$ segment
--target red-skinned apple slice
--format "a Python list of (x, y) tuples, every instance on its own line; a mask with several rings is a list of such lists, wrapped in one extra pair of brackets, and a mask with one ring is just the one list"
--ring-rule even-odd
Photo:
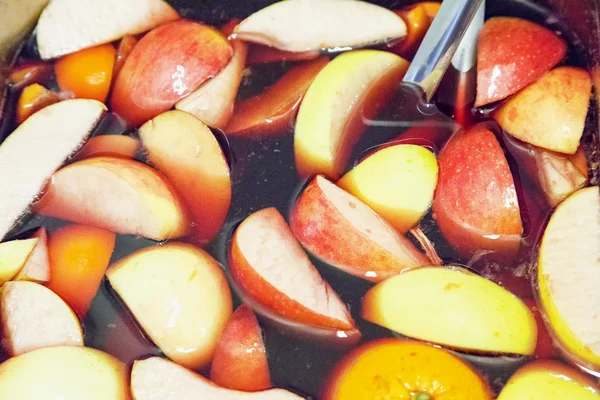
[[(294, 0), (273, 4), (253, 14), (239, 24), (234, 35), (244, 40), (278, 48), (285, 51), (298, 52), (317, 50), (324, 48), (359, 47), (397, 39), (406, 35), (406, 26), (403, 20), (391, 11), (379, 6), (356, 0), (322, 0), (318, 1), (304, 0)], [(369, 29), (356, 29), (369, 26)]]
[(480, 34), (478, 44), (477, 81), (477, 96), (475, 105), (480, 106), (501, 100), (513, 94), (539, 78), (564, 58), (567, 48), (566, 43), (555, 33), (537, 24), (523, 19), (508, 17), (496, 17), (488, 20), (484, 25)]
[(268, 136), (282, 134), (289, 131), (293, 126), (293, 121), (301, 101), (309, 87), (317, 75), (329, 62), (328, 58), (323, 57), (316, 60), (295, 67), (282, 76), (279, 81), (257, 96), (244, 100), (235, 106), (234, 115), (224, 131), (229, 135), (235, 135)]
[[(240, 39), (234, 39), (230, 41), (233, 51), (233, 56), (226, 67), (216, 76), (204, 84), (194, 92), (176, 104), (176, 109), (188, 112), (198, 118), (207, 125), (213, 128), (224, 129), (233, 114), (235, 100), (243, 75), (245, 67), (248, 45)], [(233, 31), (234, 27), (239, 23), (239, 20), (233, 20), (221, 29), (225, 36), (229, 36)]]
[(141, 147), (140, 141), (130, 136), (120, 135), (103, 135), (90, 138), (78, 153), (73, 158), (73, 160), (80, 160), (93, 157), (102, 156), (120, 156), (126, 158), (133, 159)]
[(19, 280), (30, 281), (40, 283), (47, 283), (50, 279), (50, 266), (48, 253), (47, 234), (46, 229), (42, 227), (37, 230), (32, 237), (39, 239), (20, 271), (12, 280)]
[(177, 12), (162, 0), (105, 0), (100, 2), (93, 0), (64, 0), (51, 2), (41, 14), (37, 27), (37, 43), (42, 59), (56, 58), (89, 47), (114, 41), (128, 34), (132, 35), (144, 32), (162, 24), (179, 19)]
[(321, 176), (317, 176), (299, 197), (291, 213), (290, 226), (297, 239), (312, 253), (326, 262), (348, 273), (372, 281), (377, 282), (406, 270), (432, 264), (430, 260), (416, 249), (409, 240), (402, 236), (365, 204), (358, 199)]
[(433, 204), (434, 217), (443, 235), (461, 256), (467, 258), (486, 255), (492, 259), (514, 260), (520, 247), (521, 235), (523, 230), (516, 190), (509, 166), (502, 149), (493, 133), (483, 125), (478, 125), (466, 131), (460, 131), (452, 137), (438, 156), (439, 167), (439, 178)]
[(16, 356), (36, 349), (61, 345), (76, 346), (83, 346), (83, 335), (81, 326), (76, 315), (62, 299), (48, 288), (35, 282), (9, 282), (2, 286), (0, 293), (0, 317), (2, 324), (3, 337), (2, 342), (4, 347), (10, 356)]
[(138, 40), (135, 36), (127, 35), (122, 38), (117, 49), (117, 53), (113, 70), (113, 85), (126, 60), (129, 56), (138, 42)]
[(317, 329), (327, 329), (333, 331), (357, 331), (349, 312), (332, 288), (326, 283), (312, 264), (281, 215), (275, 208), (267, 208), (254, 213), (244, 220), (235, 231), (229, 251), (229, 268), (234, 281), (244, 295), (282, 318), (301, 323)]
[(122, 117), (132, 126), (138, 126), (157, 115), (170, 109), (181, 99), (196, 90), (202, 83), (215, 76), (227, 65), (233, 54), (231, 47), (225, 37), (218, 31), (212, 27), (188, 20), (181, 20), (156, 28), (144, 36), (134, 48), (125, 62), (115, 82), (111, 99), (111, 109)]
[(190, 222), (187, 210), (172, 186), (159, 172), (139, 162), (118, 157), (96, 157), (74, 163), (60, 170), (53, 176), (52, 183), (43, 197), (34, 207), (38, 214), (50, 216), (81, 224), (107, 229), (116, 233), (137, 235), (156, 240), (162, 240), (184, 236), (190, 231)]
[(209, 381), (204, 377), (167, 360), (157, 357), (152, 357), (147, 359), (134, 362), (131, 374), (131, 390), (135, 400), (191, 400), (204, 399), (237, 400), (255, 399), (266, 400), (301, 400), (302, 398), (288, 391), (281, 389), (274, 389), (253, 393), (249, 393), (222, 388)]
[(252, 392), (269, 389), (271, 385), (270, 373), (267, 361), (265, 345), (262, 336), (262, 332), (255, 315), (247, 305), (242, 304), (232, 315), (223, 331), (211, 365), (210, 379), (216, 384), (229, 389)]
[(208, 127), (193, 115), (176, 110), (163, 113), (142, 126), (139, 131), (144, 147), (147, 151), (150, 163), (163, 173), (177, 189), (190, 211), (194, 224), (194, 242), (204, 245), (211, 241), (219, 231), (227, 215), (231, 199), (231, 183), (229, 167), (218, 142)]
[(513, 136), (527, 143), (549, 150), (569, 154), (574, 154), (579, 146), (584, 127), (589, 105), (592, 86), (590, 74), (583, 69), (572, 67), (560, 67), (552, 70), (535, 82), (508, 99), (493, 112), (492, 116), (503, 129)]
[(34, 114), (16, 129), (0, 146), (0, 180), (4, 186), (0, 199), (0, 240), (5, 236), (21, 215), (40, 192), (52, 175), (83, 143), (107, 108), (101, 103), (94, 100), (77, 99), (63, 101), (47, 107)]

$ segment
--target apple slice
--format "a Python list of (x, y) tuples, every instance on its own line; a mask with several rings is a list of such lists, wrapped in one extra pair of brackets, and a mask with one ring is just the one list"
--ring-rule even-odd
[(27, 61), (15, 67), (10, 73), (7, 83), (15, 90), (19, 90), (36, 83), (41, 85), (45, 85), (54, 72), (54, 66), (50, 63), (38, 61)]
[[(362, 1), (350, 0), (292, 0), (273, 4), (260, 10), (242, 21), (235, 30), (235, 35), (243, 40), (274, 47), (284, 51), (300, 52), (330, 48), (361, 47), (395, 40), (405, 36), (407, 30), (404, 21), (398, 16), (385, 8)], [(356, 29), (359, 27), (370, 27), (367, 29)]]
[(288, 61), (307, 61), (319, 57), (319, 51), (293, 52), (284, 51), (273, 47), (261, 45), (253, 43), (248, 43), (248, 53), (246, 61), (246, 64), (252, 66), (252, 65)]
[(538, 80), (507, 100), (493, 112), (492, 116), (505, 131), (515, 137), (525, 142), (550, 150), (568, 154), (573, 154), (577, 151), (584, 128), (591, 94), (592, 83), (589, 73), (583, 69), (572, 67), (559, 67), (547, 73)]
[(124, 64), (115, 82), (111, 99), (111, 109), (122, 117), (132, 126), (138, 126), (150, 119), (172, 108), (177, 102), (197, 89), (202, 83), (215, 76), (227, 66), (233, 54), (231, 47), (225, 37), (218, 31), (212, 27), (188, 20), (181, 20), (156, 28), (144, 36), (133, 49)]
[(521, 400), (525, 399), (532, 400), (568, 399), (587, 400), (600, 400), (600, 386), (589, 377), (578, 371), (556, 361), (546, 360), (540, 360), (531, 362), (518, 370), (509, 380), (498, 396), (497, 400)]
[(102, 156), (118, 156), (126, 158), (133, 159), (141, 147), (140, 141), (130, 136), (120, 135), (103, 135), (90, 138), (80, 151), (73, 157), (73, 160), (80, 160), (93, 157)]
[(232, 311), (232, 299), (226, 278), (218, 263), (206, 252), (191, 245), (176, 243), (171, 243), (158, 247), (152, 247), (141, 250), (119, 261), (108, 269), (106, 275), (111, 285), (147, 334), (166, 355), (177, 363), (192, 369), (200, 369), (209, 365), (214, 354), (220, 336)]
[(292, 129), (297, 110), (310, 85), (321, 70), (326, 66), (329, 61), (325, 56), (313, 61), (299, 65), (290, 69), (273, 85), (260, 94), (245, 100), (236, 105), (233, 117), (225, 129), (227, 135), (244, 136), (248, 135), (257, 136), (269, 136), (283, 134)]
[(40, 283), (47, 283), (50, 279), (50, 266), (48, 253), (47, 236), (46, 229), (42, 227), (37, 230), (32, 237), (38, 240), (23, 266), (13, 280), (20, 281), (30, 281)]
[(62, 219), (81, 224), (107, 229), (116, 233), (137, 235), (156, 240), (162, 240), (184, 236), (190, 231), (190, 223), (186, 209), (175, 190), (162, 175), (155, 170), (141, 163), (131, 160), (113, 157), (96, 157), (74, 163), (58, 171), (53, 177), (52, 183), (43, 197), (34, 207), (36, 213)]
[(247, 305), (242, 304), (232, 315), (221, 335), (211, 367), (210, 378), (216, 384), (229, 389), (244, 391), (258, 391), (265, 390), (271, 387), (271, 381), (265, 346), (262, 336), (262, 332), (255, 315)]
[[(175, 106), (176, 109), (188, 112), (198, 118), (207, 125), (213, 128), (224, 129), (233, 114), (235, 100), (241, 83), (245, 66), (248, 47), (246, 43), (241, 40), (235, 39), (230, 41), (233, 51), (233, 56), (226, 67), (216, 76), (201, 86), (194, 92), (180, 101)], [(221, 29), (225, 36), (231, 35), (239, 20), (234, 20)]]
[(434, 217), (443, 235), (460, 255), (465, 258), (485, 256), (494, 259), (510, 260), (515, 258), (520, 247), (521, 235), (523, 230), (516, 190), (510, 169), (502, 149), (493, 133), (482, 124), (465, 131), (460, 131), (452, 137), (438, 156), (439, 168), (439, 177), (433, 205)]
[(495, 17), (486, 21), (480, 33), (478, 43), (477, 66), (477, 95), (475, 105), (479, 107), (508, 97), (535, 81), (561, 61), (565, 57), (567, 45), (557, 34), (533, 22), (513, 17)]
[(47, 107), (31, 116), (12, 133), (0, 146), (0, 180), (4, 186), (0, 199), (0, 241), (4, 237), (40, 192), (55, 171), (62, 165), (65, 160), (81, 146), (107, 108), (101, 103), (94, 100), (77, 99), (63, 101)]
[(266, 400), (301, 400), (302, 398), (288, 391), (280, 389), (274, 389), (253, 393), (243, 392), (222, 388), (205, 379), (204, 377), (167, 360), (157, 357), (152, 357), (147, 359), (134, 362), (131, 374), (131, 391), (135, 400), (191, 400), (204, 399), (237, 400), (255, 399)]
[(418, 3), (416, 5), (406, 7), (401, 10), (396, 12), (405, 22), (407, 26), (407, 35), (401, 42), (390, 48), (390, 51), (400, 56), (412, 59), (429, 28), (431, 21), (424, 6)]
[(425, 267), (396, 276), (381, 283), (369, 290), (363, 299), (362, 316), (368, 321), (378, 324), (406, 336), (456, 349), (490, 353), (531, 355), (535, 351), (537, 338), (537, 325), (532, 313), (522, 301), (504, 288), (480, 276), (456, 267), (451, 268)]
[(65, 302), (56, 294), (46, 287), (35, 282), (22, 282), (7, 282), (0, 290), (0, 318), (2, 322), (3, 345), (9, 356), (16, 356), (39, 348), (63, 345), (68, 346), (83, 346), (83, 333), (78, 318)]
[(372, 281), (377, 282), (411, 268), (431, 265), (431, 261), (416, 249), (410, 241), (398, 233), (369, 207), (353, 196), (321, 176), (316, 176), (299, 197), (291, 213), (290, 224), (293, 233), (306, 249), (329, 264), (353, 275)]
[(30, 238), (30, 239), (7, 241), (9, 242), (0, 243), (0, 286), (14, 278), (24, 266), (29, 258), (38, 242), (39, 238)]
[(560, 348), (579, 364), (600, 373), (600, 324), (589, 323), (600, 319), (600, 294), (596, 289), (600, 283), (600, 227), (600, 188), (596, 185), (576, 192), (559, 205), (548, 223), (540, 246), (537, 272), (539, 299), (551, 331)]
[[(308, 176), (322, 174), (331, 179), (338, 179), (346, 166), (352, 149), (365, 129), (364, 121), (374, 118), (396, 90), (408, 67), (408, 62), (395, 54), (374, 50), (361, 50), (345, 53), (337, 57), (321, 70), (310, 86), (299, 109), (295, 130), (294, 147), (297, 170), (301, 176)], [(341, 0), (342, 3), (353, 3), (354, 1)]]
[(144, 32), (162, 24), (179, 19), (178, 13), (163, 0), (105, 0), (100, 2), (93, 0), (62, 0), (51, 2), (44, 10), (39, 19), (37, 27), (37, 45), (42, 59), (51, 59), (83, 49), (97, 45), (114, 41), (128, 34), (132, 35)]
[(150, 163), (163, 173), (178, 190), (191, 213), (195, 242), (204, 245), (211, 241), (219, 231), (228, 213), (232, 192), (229, 167), (218, 142), (208, 127), (194, 116), (185, 112), (174, 110), (161, 114), (141, 127), (139, 133)]
[(10, 359), (0, 365), (0, 398), (5, 399), (33, 400), (50, 399), (73, 400), (129, 400), (128, 370), (125, 365), (110, 355), (95, 349), (73, 346), (57, 346), (35, 350)]
[(115, 62), (112, 74), (113, 84), (120, 72), (126, 60), (129, 56), (138, 42), (138, 40), (135, 36), (129, 35), (125, 35), (120, 41), (117, 50)]
[(310, 261), (280, 213), (274, 208), (267, 208), (256, 212), (245, 219), (235, 231), (229, 251), (229, 266), (232, 277), (244, 295), (283, 318), (314, 327), (342, 331), (353, 331), (357, 330), (347, 308), (335, 292), (323, 279)]

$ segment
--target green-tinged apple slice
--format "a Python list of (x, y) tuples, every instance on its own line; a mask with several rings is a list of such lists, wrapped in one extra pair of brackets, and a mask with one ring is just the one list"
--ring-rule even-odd
[(2, 326), (3, 346), (9, 356), (16, 356), (39, 348), (63, 345), (68, 346), (83, 346), (83, 335), (80, 323), (76, 315), (60, 297), (49, 289), (37, 283), (23, 281), (7, 282), (0, 290), (0, 318)]
[(242, 21), (235, 30), (235, 36), (244, 40), (277, 48), (284, 51), (299, 52), (318, 50), (326, 48), (362, 47), (368, 45), (379, 44), (405, 37), (407, 30), (406, 25), (401, 17), (388, 9), (362, 1), (352, 0), (287, 0), (262, 9)]
[(50, 279), (50, 267), (48, 251), (47, 234), (46, 229), (42, 227), (37, 230), (31, 238), (38, 240), (28, 257), (24, 265), (13, 279), (17, 281), (30, 281), (40, 283), (47, 283)]
[(191, 245), (178, 243), (172, 243), (157, 247), (153, 247), (141, 250), (121, 260), (109, 268), (106, 274), (113, 288), (132, 313), (145, 332), (166, 355), (177, 363), (192, 369), (202, 369), (210, 364), (220, 336), (232, 311), (232, 298), (226, 278), (218, 263), (206, 252)]
[(576, 192), (559, 205), (548, 223), (540, 246), (538, 264), (538, 289), (539, 299), (552, 335), (559, 344), (559, 348), (573, 360), (600, 373), (600, 323), (596, 323), (600, 318), (600, 259), (600, 187), (592, 186)]
[(310, 86), (300, 107), (295, 127), (294, 146), (296, 165), (301, 176), (308, 176), (322, 174), (331, 179), (337, 179), (345, 168), (353, 148), (365, 129), (364, 121), (374, 118), (386, 103), (397, 88), (408, 67), (408, 62), (393, 53), (374, 50), (360, 50), (342, 54), (326, 65), (319, 73)]
[(409, 337), (449, 347), (453, 349), (495, 354), (509, 354), (532, 355), (536, 347), (537, 335), (537, 326), (534, 317), (528, 308), (521, 300), (505, 289), (489, 280), (459, 268), (423, 267), (391, 278), (379, 284), (367, 292), (363, 300), (362, 314), (365, 319)]
[(48, 399), (57, 400), (131, 400), (128, 382), (128, 371), (125, 365), (112, 356), (101, 351), (89, 348), (74, 346), (56, 346), (35, 350), (10, 359), (0, 365), (0, 398), (5, 399), (34, 400)]
[(37, 31), (37, 43), (42, 59), (56, 58), (89, 47), (114, 41), (126, 35), (133, 35), (147, 31), (162, 24), (179, 19), (179, 15), (166, 1), (158, 0), (62, 0), (51, 1), (42, 13), (38, 22)]
[(34, 114), (16, 129), (0, 146), (0, 182), (3, 182), (3, 189), (0, 195), (0, 241), (4, 237), (40, 192), (46, 183), (67, 158), (79, 149), (107, 108), (100, 102), (93, 100), (76, 99), (63, 101), (47, 107)]
[(52, 183), (40, 201), (36, 203), (34, 209), (36, 213), (109, 230), (115, 233), (137, 235), (156, 240), (162, 240), (184, 236), (189, 232), (191, 224), (187, 209), (175, 190), (162, 174), (148, 166), (136, 161), (118, 157), (95, 157), (73, 163), (55, 173), (52, 179)]
[(14, 278), (23, 267), (33, 251), (38, 242), (38, 238), (30, 238), (30, 239), (7, 241), (9, 242), (0, 243), (0, 286)]
[(222, 388), (209, 381), (204, 377), (170, 361), (157, 357), (154, 357), (134, 362), (131, 374), (131, 390), (135, 400), (193, 400), (202, 399), (235, 400), (257, 399), (264, 400), (301, 400), (302, 398), (288, 391), (281, 389), (273, 389), (257, 392), (243, 392)]

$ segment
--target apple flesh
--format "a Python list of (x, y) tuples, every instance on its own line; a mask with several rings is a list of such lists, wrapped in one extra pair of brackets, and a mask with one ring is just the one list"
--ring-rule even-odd
[(486, 21), (479, 35), (477, 61), (477, 96), (475, 106), (481, 106), (504, 99), (534, 82), (557, 64), (565, 57), (567, 45), (557, 34), (535, 23), (522, 19), (510, 17), (495, 17)]
[(204, 399), (237, 400), (255, 399), (266, 400), (301, 400), (302, 398), (288, 391), (280, 389), (274, 389), (251, 393), (232, 390), (217, 386), (200, 375), (195, 373), (167, 360), (157, 357), (152, 357), (147, 359), (134, 362), (131, 374), (131, 391), (135, 400), (191, 400)]
[(146, 333), (167, 356), (179, 364), (192, 369), (200, 369), (209, 365), (213, 357), (218, 341), (232, 311), (232, 299), (226, 278), (218, 263), (206, 252), (191, 245), (176, 243), (171, 243), (158, 247), (153, 247), (141, 250), (119, 261), (108, 269), (106, 275), (111, 285)]
[(252, 43), (248, 43), (248, 53), (246, 63), (251, 66), (253, 65), (287, 61), (308, 61), (316, 58), (320, 55), (318, 51), (294, 52), (283, 51), (276, 48)]
[(175, 190), (162, 175), (155, 170), (141, 163), (131, 160), (114, 157), (96, 157), (74, 163), (58, 171), (53, 177), (52, 183), (43, 197), (34, 207), (36, 213), (62, 219), (76, 223), (106, 229), (116, 233), (136, 235), (158, 240), (181, 237), (188, 233), (191, 225), (187, 210)]
[(192, 115), (181, 111), (174, 110), (163, 113), (142, 126), (138, 132), (146, 151), (149, 162), (165, 175), (176, 188), (190, 211), (194, 226), (194, 242), (204, 245), (211, 241), (219, 231), (226, 218), (230, 204), (232, 191), (229, 167), (219, 144), (210, 129), (201, 121)]
[(125, 365), (110, 355), (95, 349), (75, 346), (56, 346), (35, 350), (10, 359), (0, 365), (0, 398), (5, 399), (33, 400), (48, 399), (75, 400), (131, 400), (128, 384), (128, 370)]
[[(406, 35), (406, 25), (402, 19), (393, 12), (382, 7), (361, 1), (331, 0), (312, 1), (300, 0), (292, 0), (271, 5), (253, 14), (241, 22), (235, 30), (235, 36), (247, 41), (261, 44), (292, 52), (302, 52), (327, 48), (359, 47), (398, 39)], [(357, 27), (369, 27), (369, 29), (357, 29)]]
[(458, 268), (425, 267), (407, 272), (384, 281), (368, 291), (363, 300), (362, 316), (367, 320), (409, 337), (444, 346), (454, 349), (490, 353), (532, 355), (536, 347), (537, 335), (536, 321), (527, 306), (518, 298), (500, 286), (480, 276)]
[(327, 263), (348, 273), (372, 281), (377, 282), (412, 268), (431, 265), (431, 261), (416, 249), (410, 241), (397, 232), (369, 207), (358, 199), (321, 176), (317, 176), (307, 187), (297, 200), (290, 217), (290, 225), (293, 233), (306, 249)]
[(374, 50), (361, 50), (345, 53), (337, 57), (321, 70), (310, 86), (299, 109), (294, 136), (294, 149), (297, 169), (301, 176), (308, 177), (318, 174), (322, 174), (331, 179), (338, 179), (345, 168), (353, 148), (365, 129), (364, 121), (374, 118), (383, 107), (397, 88), (408, 67), (408, 62), (395, 54)]
[(254, 213), (246, 218), (235, 231), (229, 251), (229, 266), (232, 278), (243, 294), (284, 319), (292, 320), (308, 326), (328, 329), (334, 331), (357, 331), (348, 309), (332, 288), (323, 279), (310, 261), (280, 213), (274, 208), (267, 208)]
[(498, 396), (498, 400), (519, 400), (523, 399), (534, 400), (565, 399), (590, 400), (600, 400), (600, 386), (591, 379), (580, 372), (556, 361), (540, 360), (529, 363), (517, 371), (509, 380)]
[(572, 67), (558, 67), (547, 73), (538, 80), (510, 98), (496, 109), (492, 114), (497, 123), (509, 134), (525, 142), (549, 150), (569, 154), (573, 154), (577, 151), (584, 128), (591, 94), (592, 85), (589, 73), (583, 69)]
[(35, 282), (9, 282), (3, 285), (0, 291), (0, 318), (2, 325), (3, 338), (2, 343), (9, 356), (15, 356), (44, 347), (61, 346), (83, 346), (83, 333), (78, 318), (65, 302), (56, 294), (46, 287)]
[(600, 283), (600, 247), (596, 244), (600, 243), (600, 189), (597, 185), (576, 191), (558, 206), (547, 226), (542, 239), (539, 252), (537, 278), (538, 297), (551, 333), (559, 347), (570, 359), (596, 372), (600, 372), (600, 325), (589, 322), (600, 319), (600, 294), (596, 289)]
[(36, 238), (30, 238), (30, 239), (7, 241), (9, 242), (0, 243), (0, 286), (14, 278), (23, 267), (34, 250), (39, 240)]
[(162, 0), (129, 0), (125, 2), (118, 0), (107, 0), (99, 2), (92, 0), (63, 0), (56, 2), (51, 2), (44, 10), (39, 19), (37, 27), (37, 45), (42, 59), (56, 58), (82, 49), (117, 40), (126, 35), (133, 35), (147, 31), (157, 26), (179, 19), (177, 12)]
[(212, 27), (188, 20), (181, 20), (156, 28), (144, 36), (133, 49), (127, 58), (115, 82), (111, 99), (111, 109), (122, 117), (132, 126), (138, 126), (150, 119), (172, 108), (177, 102), (197, 89), (202, 83), (215, 76), (227, 66), (233, 54), (231, 47), (225, 37), (218, 31)]
[(93, 157), (102, 156), (118, 156), (126, 158), (133, 159), (141, 147), (140, 141), (130, 136), (120, 135), (103, 135), (90, 138), (78, 153), (73, 158), (73, 160), (80, 160)]
[(489, 258), (509, 261), (515, 258), (520, 247), (521, 235), (523, 230), (516, 190), (509, 166), (502, 149), (493, 133), (483, 125), (478, 125), (466, 131), (460, 131), (452, 137), (438, 156), (439, 168), (439, 178), (433, 204), (434, 217), (443, 235), (458, 253), (465, 258), (485, 256)]
[(229, 389), (251, 392), (265, 390), (271, 388), (271, 381), (265, 346), (262, 336), (262, 332), (255, 315), (247, 305), (242, 304), (232, 315), (224, 329), (218, 344), (211, 367), (210, 378), (216, 384)]
[(39, 228), (32, 237), (38, 240), (28, 257), (24, 265), (13, 279), (19, 281), (30, 281), (40, 283), (47, 283), (50, 279), (50, 266), (48, 252), (47, 233), (45, 228)]
[(2, 240), (15, 223), (41, 191), (54, 172), (81, 146), (107, 108), (100, 102), (93, 100), (76, 99), (63, 101), (47, 107), (31, 116), (13, 132), (0, 146), (0, 180), (4, 186), (0, 199), (0, 240)]

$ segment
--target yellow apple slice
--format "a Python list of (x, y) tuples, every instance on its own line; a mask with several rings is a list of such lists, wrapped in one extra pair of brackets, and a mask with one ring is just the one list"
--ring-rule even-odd
[(128, 371), (125, 365), (110, 355), (95, 349), (71, 346), (57, 346), (35, 350), (10, 359), (0, 365), (0, 399), (35, 400), (48, 399), (59, 400), (129, 400)]
[(462, 269), (456, 268), (426, 267), (412, 270), (384, 281), (368, 291), (363, 300), (362, 314), (365, 319), (395, 331), (403, 335), (456, 349), (492, 353), (531, 355), (535, 350), (537, 339), (537, 328), (535, 320), (527, 306), (518, 298), (505, 289), (491, 281)]
[[(262, 44), (291, 52), (303, 52), (325, 48), (358, 47), (394, 40), (406, 36), (407, 26), (400, 17), (388, 9), (362, 1), (352, 0), (286, 0), (262, 9), (242, 21), (235, 30), (235, 35), (243, 40)], [(358, 27), (369, 27), (363, 29)]]
[(392, 53), (374, 50), (360, 50), (342, 54), (326, 65), (319, 73), (310, 86), (300, 107), (295, 127), (294, 146), (296, 165), (301, 176), (308, 176), (322, 174), (331, 179), (337, 179), (345, 168), (353, 148), (365, 129), (364, 120), (374, 118), (397, 88), (409, 65), (407, 61)]
[(2, 323), (3, 339), (3, 345), (10, 356), (16, 356), (36, 349), (61, 345), (70, 346), (83, 346), (83, 335), (81, 326), (77, 317), (65, 302), (56, 294), (44, 286), (33, 282), (16, 281), (6, 283), (0, 290), (0, 315)]
[(101, 103), (95, 100), (75, 99), (60, 102), (44, 108), (31, 116), (12, 133), (0, 146), (0, 181), (4, 185), (0, 197), (0, 241), (3, 238), (39, 193), (55, 171), (60, 167), (69, 156), (79, 149), (107, 108)]
[(338, 185), (361, 200), (385, 219), (401, 233), (405, 233), (419, 221), (431, 206), (435, 189), (437, 184), (438, 166), (435, 155), (425, 148), (417, 145), (401, 144), (382, 149), (365, 159), (338, 181)]
[(591, 379), (580, 372), (555, 361), (547, 360), (539, 360), (530, 363), (519, 369), (509, 380), (496, 400), (564, 400), (569, 399), (576, 400), (600, 400), (600, 387)]
[(179, 19), (178, 13), (163, 0), (61, 0), (51, 1), (42, 13), (39, 19), (37, 29), (37, 43), (42, 59), (50, 59), (65, 55), (89, 47), (114, 41), (126, 35), (133, 35), (147, 31), (157, 26)]
[(32, 239), (16, 240), (0, 243), (0, 286), (14, 278), (24, 266), (28, 258), (33, 251), (38, 242), (38, 238), (30, 238)]
[(581, 364), (600, 373), (600, 324), (593, 321), (600, 321), (600, 255), (600, 187), (592, 186), (576, 192), (561, 203), (552, 216), (547, 226), (540, 246), (538, 264), (538, 282), (539, 298), (551, 330), (561, 349)]
[(140, 361), (135, 361), (131, 373), (131, 390), (135, 400), (191, 400), (204, 399), (237, 400), (253, 399), (268, 400), (301, 400), (302, 398), (288, 391), (280, 389), (273, 389), (256, 392), (244, 392), (227, 389), (217, 386), (202, 376), (169, 361), (158, 357), (153, 357)]
[(37, 230), (32, 237), (38, 240), (32, 251), (28, 257), (26, 262), (18, 273), (13, 279), (17, 281), (30, 281), (40, 283), (47, 283), (50, 279), (50, 265), (48, 251), (47, 234), (46, 229), (42, 227)]
[(232, 299), (226, 278), (218, 263), (206, 252), (191, 245), (176, 243), (172, 243), (161, 246), (143, 249), (121, 260), (109, 268), (106, 274), (112, 286), (146, 333), (167, 356), (178, 363), (192, 369), (200, 369), (210, 364), (220, 336), (232, 311)]

